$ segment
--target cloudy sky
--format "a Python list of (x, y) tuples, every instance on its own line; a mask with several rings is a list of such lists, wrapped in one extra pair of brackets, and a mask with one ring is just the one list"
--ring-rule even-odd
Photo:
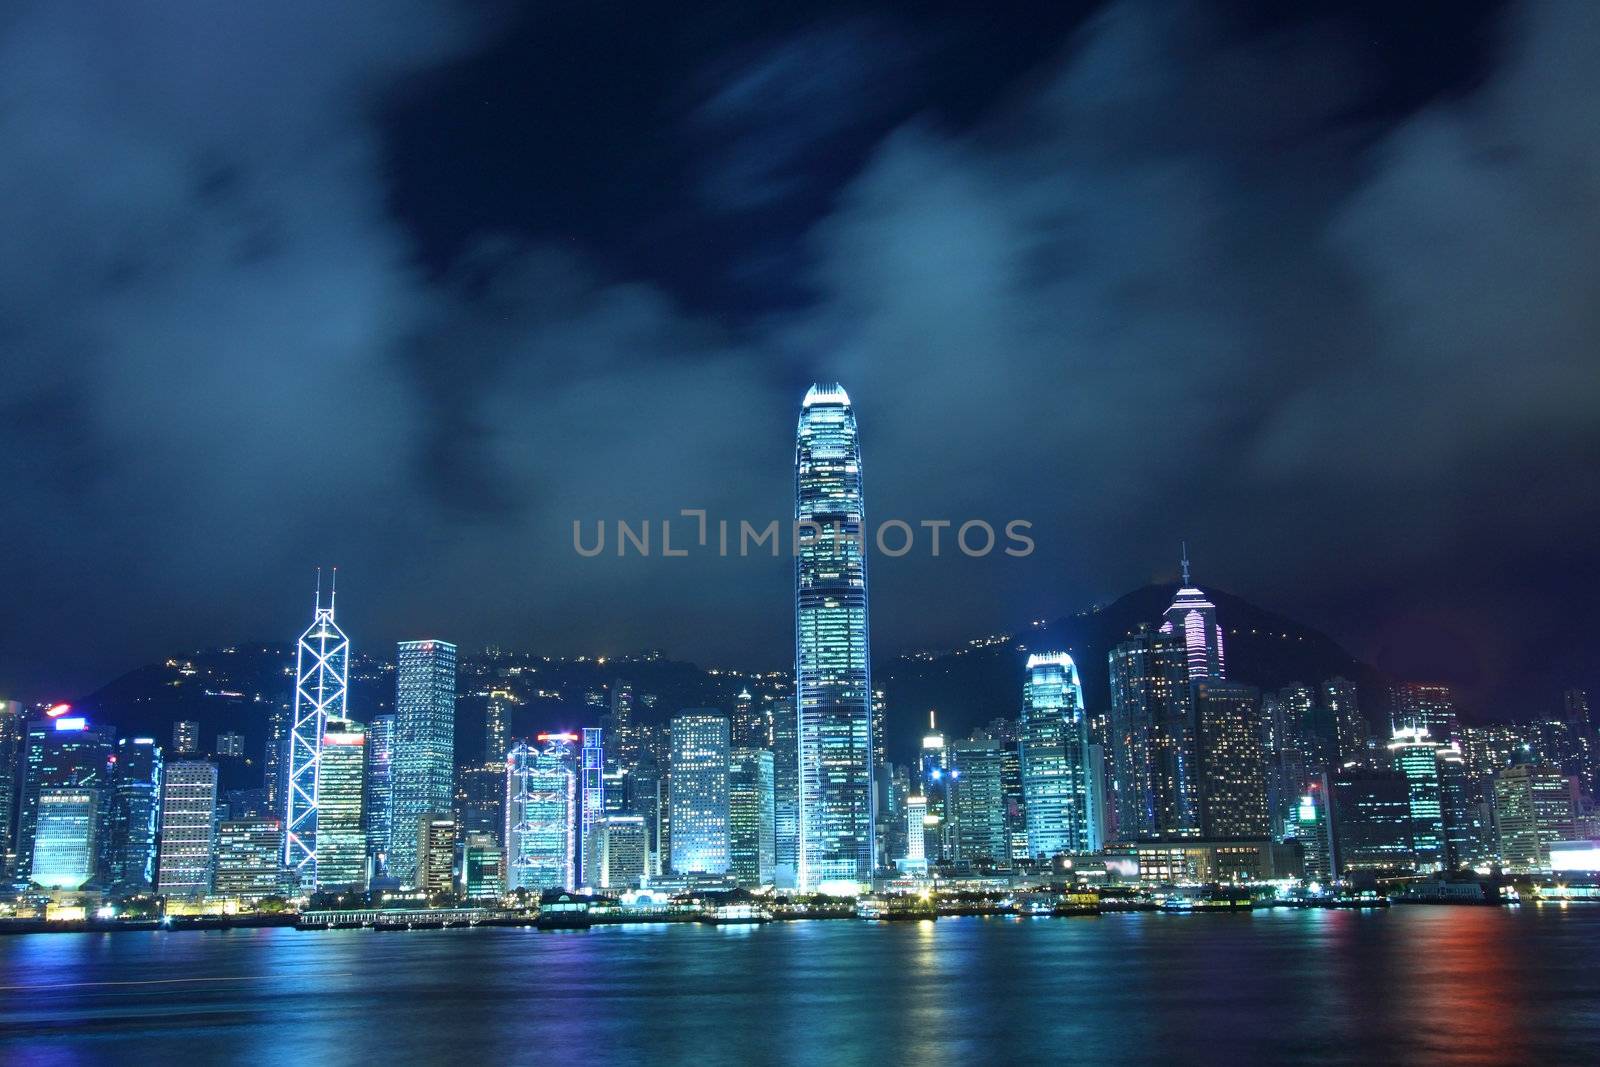
[(1596, 673), (1588, 605), (1600, 576), (1600, 272), (1600, 4), (1275, 4), (1084, 3), (985, 11), (969, 5), (797, 5), (511, 4), (392, 0), (375, 4), (85, 6), (23, 1), (0, 15), (0, 401), (6, 440), (0, 452), (0, 691), (32, 698), (74, 692), (178, 647), (293, 636), (308, 615), (315, 565), (340, 565), (341, 617), (360, 646), (425, 635), (567, 653), (656, 647), (704, 662), (778, 667), (790, 656), (790, 574), (786, 560), (579, 558), (571, 523), (672, 518), (684, 507), (761, 524), (791, 512), (793, 425), (807, 383), (838, 378), (859, 410), (870, 518), (1031, 520), (1038, 549), (1032, 557), (874, 559), (874, 639), (880, 652), (957, 641), (1175, 577), (1178, 540), (1188, 538), (1200, 580), (1324, 628), (1379, 664), (1412, 676), (1447, 676), (1500, 703), (1526, 678), (1536, 699)]

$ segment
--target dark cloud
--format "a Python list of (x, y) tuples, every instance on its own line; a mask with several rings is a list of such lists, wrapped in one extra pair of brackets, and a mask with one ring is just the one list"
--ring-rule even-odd
[[(484, 161), (437, 121), (397, 133), (391, 101), (431, 86), (472, 124), (447, 86), (499, 32), (432, 5), (172, 16), (122, 25), (41, 4), (9, 18), (0, 53), (0, 221), (25, 255), (0, 256), (0, 325), (9, 359), (0, 399), (16, 439), (4, 455), (7, 613), (0, 685), (81, 684), (173, 645), (292, 632), (313, 562), (342, 562), (352, 630), (372, 645), (410, 634), (612, 652), (648, 644), (703, 658), (781, 664), (788, 639), (788, 572), (783, 560), (578, 560), (570, 546), (572, 520), (669, 518), (686, 506), (763, 523), (787, 512), (797, 397), (811, 377), (838, 376), (858, 400), (873, 517), (1033, 519), (1040, 551), (1032, 560), (875, 560), (877, 647), (957, 639), (1105, 598), (1168, 571), (1178, 537), (1194, 542), (1202, 578), (1326, 626), (1401, 670), (1452, 664), (1490, 693), (1518, 672), (1570, 670), (1582, 599), (1570, 591), (1600, 507), (1593, 467), (1599, 301), (1589, 264), (1600, 241), (1593, 8), (1543, 3), (1491, 23), (1497, 47), (1481, 78), (1401, 80), (1365, 25), (1336, 15), (1308, 23), (1220, 18), (1208, 7), (1124, 2), (1087, 21), (1042, 65), (1012, 59), (1009, 81), (986, 75), (982, 109), (940, 107), (975, 56), (900, 17), (830, 19), (709, 49), (651, 122), (588, 162), (659, 150), (668, 191), (609, 188), (623, 219), (661, 205), (679, 242), (619, 266), (614, 220), (573, 191), (554, 196), (573, 240), (557, 240), (511, 190), (480, 196)], [(557, 172), (577, 142), (529, 139), (518, 164)], [(472, 199), (459, 209), (406, 183), (419, 171)], [(751, 305), (749, 290), (777, 274), (792, 299)], [(733, 217), (752, 239), (695, 242)], [(460, 241), (437, 239), (453, 213), (462, 215)], [(711, 256), (721, 281), (689, 278)]]

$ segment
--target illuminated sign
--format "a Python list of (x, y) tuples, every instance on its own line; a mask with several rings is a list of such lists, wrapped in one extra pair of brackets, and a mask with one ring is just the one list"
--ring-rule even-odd
[(73, 732), (86, 730), (87, 722), (85, 718), (80, 716), (57, 717), (54, 722), (54, 730), (59, 731), (69, 731)]
[(1574, 841), (1572, 842), (1553, 842), (1550, 847), (1550, 864), (1552, 872), (1600, 872), (1600, 841)]

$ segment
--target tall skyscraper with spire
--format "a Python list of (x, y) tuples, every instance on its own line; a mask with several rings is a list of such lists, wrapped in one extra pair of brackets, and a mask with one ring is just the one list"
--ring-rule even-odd
[(1090, 765), (1092, 756), (1078, 671), (1072, 658), (1063, 651), (1031, 654), (1027, 660), (1020, 728), (1020, 761), (1029, 854), (1046, 860), (1059, 854), (1091, 851), (1098, 847), (1099, 800)]
[(319, 567), (312, 625), (299, 638), (296, 661), (296, 683), (283, 784), (285, 796), (285, 864), (297, 877), (300, 885), (308, 889), (316, 885), (316, 839), (318, 808), (318, 782), (323, 733), (327, 719), (346, 720), (349, 640), (335, 623), (336, 568), (333, 575), (327, 607), (321, 603), (321, 576)]
[(1189, 680), (1194, 683), (1205, 679), (1222, 680), (1225, 676), (1225, 668), (1222, 631), (1216, 620), (1216, 609), (1203, 592), (1191, 583), (1190, 563), (1185, 542), (1181, 561), (1182, 583), (1171, 606), (1166, 610), (1160, 632), (1180, 636), (1185, 643)]
[(861, 461), (855, 415), (846, 391), (836, 383), (817, 383), (806, 392), (796, 433), (796, 702), (800, 808), (798, 880), (802, 888), (815, 889), (829, 882), (869, 883), (875, 868), (872, 799), (871, 690), (868, 641), (868, 605)]

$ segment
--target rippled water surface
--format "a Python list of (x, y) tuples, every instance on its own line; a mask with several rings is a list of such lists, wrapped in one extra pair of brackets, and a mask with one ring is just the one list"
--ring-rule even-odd
[(806, 922), (737, 929), (685, 925), (605, 928), (561, 934), (511, 928), (407, 933), (251, 931), (0, 936), (0, 1063), (136, 1063), (677, 1063), (908, 1064), (999, 1063), (1600, 1063), (1600, 905), (1565, 908), (1396, 907), (1384, 912), (1258, 912), (1251, 915), (1124, 915), (1067, 919), (946, 919), (933, 923)]

